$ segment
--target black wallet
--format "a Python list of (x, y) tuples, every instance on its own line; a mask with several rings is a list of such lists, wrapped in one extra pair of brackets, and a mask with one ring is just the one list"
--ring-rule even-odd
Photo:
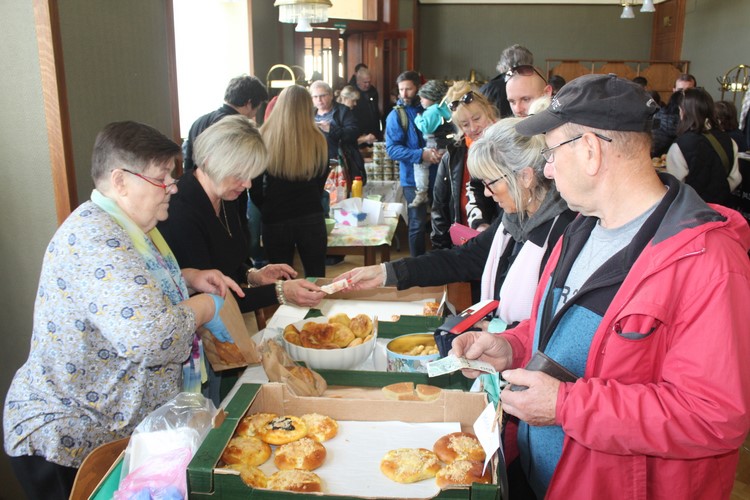
[[(579, 378), (566, 368), (555, 361), (541, 351), (536, 351), (530, 360), (524, 368), (528, 370), (543, 372), (562, 382), (573, 382)], [(511, 384), (510, 391), (522, 391), (529, 388), (526, 386), (515, 385)]]

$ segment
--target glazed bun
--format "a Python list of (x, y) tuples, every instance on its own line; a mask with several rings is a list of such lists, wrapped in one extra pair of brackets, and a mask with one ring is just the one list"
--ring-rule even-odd
[(282, 445), (277, 448), (275, 453), (274, 462), (278, 469), (283, 470), (290, 470), (294, 469), (305, 470), (314, 470), (321, 466), (325, 460), (326, 456), (326, 450), (324, 446), (310, 438), (305, 437), (299, 440)]
[(259, 431), (258, 436), (266, 443), (274, 445), (280, 445), (295, 441), (307, 435), (307, 428), (304, 422), (300, 418), (293, 416), (284, 416), (275, 418), (266, 423)]
[(272, 413), (256, 413), (243, 417), (240, 421), (237, 428), (236, 433), (237, 436), (256, 436), (263, 427), (270, 421), (279, 416)]
[(451, 485), (457, 485), (467, 486), (473, 483), (480, 483), (487, 484), (491, 483), (491, 476), (489, 466), (483, 475), (483, 462), (479, 462), (463, 460), (458, 460), (449, 464), (436, 473), (436, 483), (441, 489)]
[(266, 462), (270, 456), (271, 452), (270, 446), (256, 437), (252, 436), (239, 436), (231, 439), (225, 449), (221, 458), (227, 464), (243, 464), (249, 466), (257, 466)]
[(322, 483), (320, 477), (313, 472), (301, 470), (281, 470), (271, 475), (268, 479), (267, 484), (267, 488), (274, 490), (280, 490), (298, 492), (322, 492)]
[(328, 322), (331, 323), (338, 323), (343, 325), (347, 327), (349, 327), (351, 321), (349, 317), (346, 313), (339, 313), (329, 317)]
[(360, 314), (351, 319), (349, 327), (356, 337), (365, 339), (368, 335), (372, 334), (373, 330), (373, 325), (372, 321), (370, 317), (364, 314)]
[(444, 462), (451, 463), (457, 460), (484, 461), (486, 455), (480, 443), (474, 434), (459, 432), (455, 432), (441, 437), (434, 444), (433, 449), (436, 455)]
[(438, 457), (432, 451), (422, 448), (402, 448), (388, 451), (381, 461), (380, 467), (383, 474), (390, 479), (396, 482), (403, 483), (411, 483), (434, 477), (441, 467)]

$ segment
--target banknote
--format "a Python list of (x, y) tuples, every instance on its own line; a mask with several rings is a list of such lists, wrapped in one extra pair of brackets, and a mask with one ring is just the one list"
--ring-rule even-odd
[(333, 282), (329, 284), (320, 287), (322, 291), (329, 295), (335, 293), (348, 287), (352, 284), (352, 279), (344, 279), (346, 280), (341, 280)]
[(433, 377), (457, 371), (463, 369), (472, 369), (488, 373), (497, 373), (497, 370), (489, 363), (477, 360), (468, 360), (465, 358), (460, 358), (452, 355), (446, 357), (427, 364), (428, 377)]

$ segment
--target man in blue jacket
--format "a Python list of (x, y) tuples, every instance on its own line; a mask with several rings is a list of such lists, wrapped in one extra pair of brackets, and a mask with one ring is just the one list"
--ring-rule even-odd
[[(414, 71), (407, 71), (400, 74), (396, 80), (399, 91), (399, 101), (387, 118), (385, 136), (387, 153), (391, 159), (399, 161), (400, 179), (407, 205), (413, 201), (416, 195), (416, 187), (413, 168), (413, 164), (423, 162), (431, 164), (430, 177), (430, 193), (434, 182), (438, 163), (442, 155), (436, 149), (426, 148), (422, 135), (417, 129), (414, 122), (416, 117), (423, 109), (417, 96), (420, 82), (420, 75)], [(415, 257), (425, 253), (425, 245), (427, 205), (423, 204), (416, 207), (408, 207), (408, 223), (410, 256)]]

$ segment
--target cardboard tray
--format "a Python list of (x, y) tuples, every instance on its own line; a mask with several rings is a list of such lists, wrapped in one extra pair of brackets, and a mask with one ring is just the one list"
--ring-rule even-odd
[[(463, 430), (471, 431), (473, 423), (487, 404), (484, 394), (449, 390), (443, 392), (440, 399), (432, 402), (386, 400), (378, 387), (330, 387), (324, 398), (296, 397), (282, 384), (270, 383), (264, 385), (244, 383), (226, 407), (226, 417), (222, 425), (210, 431), (205, 440), (188, 466), (188, 490), (190, 499), (230, 499), (239, 498), (262, 499), (299, 499), (301, 494), (257, 489), (246, 486), (236, 474), (216, 473), (215, 468), (226, 445), (234, 433), (240, 419), (248, 412), (273, 412), (279, 414), (302, 414), (314, 411), (328, 415), (337, 420), (374, 421), (397, 420), (407, 422), (460, 422)], [(500, 489), (496, 484), (485, 485), (475, 484), (470, 487), (464, 487), (443, 490), (433, 498), (444, 500), (455, 499), (502, 500)], [(336, 500), (347, 498), (365, 498), (322, 494), (316, 494), (316, 498)], [(496, 469), (492, 477), (497, 478), (500, 471)], [(493, 467), (499, 467), (497, 461), (493, 459)]]

